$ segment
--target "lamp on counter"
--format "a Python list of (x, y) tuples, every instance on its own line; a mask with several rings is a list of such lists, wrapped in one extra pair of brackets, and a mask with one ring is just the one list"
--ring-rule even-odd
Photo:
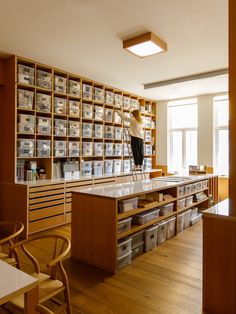
[(146, 33), (123, 41), (123, 48), (128, 50), (141, 58), (149, 56), (160, 53), (166, 51), (167, 51), (167, 44), (161, 39), (157, 36), (151, 32)]

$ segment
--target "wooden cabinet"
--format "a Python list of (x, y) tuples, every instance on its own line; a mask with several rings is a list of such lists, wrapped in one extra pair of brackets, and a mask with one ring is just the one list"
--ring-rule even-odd
[[(176, 223), (175, 234), (181, 231), (179, 227), (179, 223), (183, 216), (182, 214), (196, 206), (202, 209), (208, 208), (209, 182), (211, 178), (207, 176), (204, 180), (204, 178), (193, 180), (185, 184), (170, 184), (156, 185), (150, 181), (146, 185), (142, 185), (135, 181), (132, 186), (127, 186), (125, 182), (111, 187), (109, 192), (104, 189), (95, 189), (92, 191), (83, 191), (83, 193), (72, 192), (72, 257), (112, 273), (116, 272), (117, 266), (117, 244), (140, 231), (145, 230), (172, 217), (176, 217)], [(129, 217), (133, 217), (138, 214), (143, 213), (155, 208), (159, 208), (164, 205), (173, 204), (173, 211), (155, 218), (140, 225), (134, 224), (126, 231), (121, 233), (117, 233), (117, 226), (119, 221)], [(157, 192), (170, 196), (162, 201), (150, 201), (143, 207), (139, 207), (120, 213), (119, 210), (119, 202), (137, 197), (145, 200), (149, 196), (154, 197)], [(180, 208), (179, 201), (185, 199), (191, 200)], [(184, 192), (180, 193), (180, 187)], [(202, 198), (197, 199), (197, 195)], [(193, 185), (195, 186), (192, 191)]]

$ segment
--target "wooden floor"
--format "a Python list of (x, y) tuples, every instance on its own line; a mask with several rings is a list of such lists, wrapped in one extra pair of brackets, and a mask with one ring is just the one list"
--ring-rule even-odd
[[(149, 314), (153, 313), (172, 314), (202, 313), (201, 307), (202, 303), (202, 223), (198, 223), (181, 233), (176, 237), (166, 242), (152, 251), (134, 259), (131, 265), (124, 268), (115, 275), (111, 276), (99, 270), (83, 264), (78, 264), (68, 259), (63, 262), (68, 275), (70, 284), (72, 306), (74, 314), (81, 313), (98, 314), (102, 313), (133, 314)], [(59, 233), (70, 237), (70, 226), (53, 229)]]

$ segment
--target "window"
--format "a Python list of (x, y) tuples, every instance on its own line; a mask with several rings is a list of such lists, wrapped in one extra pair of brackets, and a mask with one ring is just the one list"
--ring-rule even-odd
[(228, 95), (215, 96), (213, 100), (214, 106), (214, 124), (215, 128), (214, 141), (215, 145), (214, 150), (214, 172), (219, 175), (228, 176), (229, 172), (229, 133), (228, 129), (229, 111)]
[(168, 127), (169, 133), (168, 166), (168, 171), (174, 173), (182, 172), (185, 170), (187, 170), (189, 165), (197, 165), (197, 126), (198, 128), (197, 98), (184, 100), (172, 101), (168, 102)]

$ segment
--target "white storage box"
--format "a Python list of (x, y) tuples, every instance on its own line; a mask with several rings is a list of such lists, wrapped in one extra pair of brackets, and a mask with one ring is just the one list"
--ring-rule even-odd
[(82, 126), (82, 137), (85, 138), (92, 138), (93, 136), (93, 124), (87, 123), (83, 123)]
[(69, 154), (68, 152), (69, 157), (79, 157), (80, 148), (80, 144), (79, 142), (69, 141), (68, 144), (68, 150)]
[(83, 142), (82, 145), (83, 152), (83, 156), (92, 156), (93, 154), (93, 143), (91, 142)]
[(191, 193), (191, 185), (185, 185), (184, 188), (184, 193), (185, 195)]
[(122, 128), (118, 127), (114, 127), (114, 139), (118, 140), (122, 140)]
[(138, 110), (139, 108), (139, 103), (137, 99), (131, 99), (130, 104), (130, 109), (133, 110)]
[(203, 185), (201, 180), (200, 182), (197, 182), (197, 189), (198, 191), (203, 189)]
[(192, 225), (200, 221), (201, 221), (202, 215), (203, 214), (199, 213), (195, 216), (191, 217), (190, 224)]
[[(126, 112), (123, 112), (124, 117), (127, 117), (125, 118), (130, 119), (130, 113)], [(128, 127), (130, 125), (130, 121), (129, 120), (127, 121), (124, 120), (124, 125)]]
[(35, 130), (35, 126), (30, 124), (22, 123), (18, 123), (18, 131), (19, 133), (30, 134), (34, 134)]
[(67, 154), (66, 150), (58, 149), (54, 149), (54, 156), (57, 157), (66, 157), (66, 152)]
[(123, 160), (123, 172), (126, 173), (130, 172), (130, 168), (131, 168), (130, 164), (130, 160)]
[(83, 98), (86, 99), (92, 100), (92, 90), (93, 90), (92, 86), (85, 84), (83, 84)]
[(121, 108), (123, 104), (123, 96), (118, 94), (114, 94), (114, 106), (118, 108)]
[(67, 100), (63, 98), (60, 98), (54, 97), (54, 113), (59, 114), (66, 115), (67, 111), (66, 108), (67, 110)]
[(93, 119), (93, 109), (92, 105), (84, 103), (82, 105), (82, 118), (85, 119), (89, 119), (89, 120)]
[(43, 117), (37, 117), (37, 124), (43, 126), (51, 126), (51, 118)]
[(184, 213), (184, 227), (183, 225), (184, 229), (185, 229), (189, 227), (190, 227), (190, 223), (191, 213), (191, 209), (185, 212)]
[(208, 181), (206, 180), (204, 181), (202, 181), (202, 189), (207, 189), (208, 187)]
[(94, 137), (97, 138), (103, 138), (103, 125), (99, 124), (94, 124)]
[(54, 91), (56, 92), (65, 94), (67, 90), (67, 87), (65, 86), (58, 85), (54, 85)]
[(177, 232), (179, 233), (183, 231), (184, 227), (184, 213), (178, 215), (177, 224)]
[(19, 64), (18, 65), (18, 82), (26, 84), (34, 85), (34, 68), (27, 66)]
[(191, 183), (191, 192), (195, 192), (197, 189), (197, 183), (193, 183), (192, 185)]
[(130, 252), (131, 250), (131, 238), (123, 240), (117, 244), (117, 256), (118, 258), (123, 256)]
[(144, 126), (147, 128), (151, 128), (151, 118), (149, 117), (145, 117), (144, 120)]
[(185, 205), (188, 206), (192, 205), (193, 203), (193, 196), (190, 196), (186, 198), (186, 202)]
[(175, 236), (175, 231), (176, 221), (176, 217), (173, 217), (171, 218), (167, 220), (166, 219), (167, 227), (167, 232), (166, 237), (167, 239), (171, 238)]
[(51, 118), (38, 117), (37, 120), (38, 118), (37, 129), (37, 134), (40, 135), (51, 135)]
[(112, 126), (107, 126), (106, 124), (105, 129), (105, 138), (109, 139), (113, 139), (113, 135), (114, 131)]
[(136, 197), (134, 198), (133, 198), (122, 200), (119, 201), (119, 212), (126, 212), (130, 210), (133, 210), (138, 208), (138, 198)]
[(169, 203), (171, 204), (167, 204), (159, 207), (160, 211), (160, 215), (162, 216), (167, 215), (173, 212), (174, 207), (174, 203)]
[(47, 81), (41, 79), (37, 79), (36, 81), (36, 85), (39, 87), (46, 89), (51, 90), (52, 86), (52, 83), (51, 82), (47, 82)]
[(184, 198), (182, 199), (177, 201), (178, 210), (179, 209), (183, 209), (185, 207), (186, 199)]
[(52, 74), (48, 72), (40, 70), (37, 70), (36, 73), (36, 78), (44, 81), (47, 82), (51, 83), (52, 81)]
[(123, 107), (126, 109), (130, 109), (130, 103), (131, 99), (129, 97), (125, 96), (123, 98)]
[(94, 100), (95, 102), (99, 102), (103, 103), (104, 101), (104, 90), (100, 88), (96, 87), (94, 87)]
[(114, 156), (122, 156), (122, 149), (123, 145), (121, 143), (117, 143), (113, 145), (115, 146), (115, 148), (114, 152)]
[(94, 120), (99, 121), (103, 121), (104, 115), (104, 111), (103, 107), (98, 106), (94, 106)]
[(34, 143), (35, 143), (34, 139), (18, 139), (17, 142), (17, 147), (20, 148), (29, 148), (33, 149), (34, 147)]
[(32, 115), (20, 114), (18, 116), (19, 123), (21, 123), (33, 125), (35, 124), (35, 116)]
[(80, 95), (81, 90), (80, 87), (80, 83), (79, 81), (69, 80), (68, 83), (68, 91), (70, 95), (75, 95), (73, 96), (79, 97)]
[(66, 136), (67, 132), (67, 122), (66, 120), (56, 119), (54, 121), (54, 132), (55, 136)]
[(80, 103), (76, 101), (72, 100), (69, 100), (68, 105), (68, 113), (70, 116), (79, 117), (80, 115)]
[(117, 234), (121, 234), (121, 233), (129, 231), (131, 228), (131, 222), (132, 218), (130, 217), (123, 219), (118, 221), (117, 224)]
[(125, 255), (121, 257), (117, 258), (117, 269), (119, 270), (128, 265), (131, 264), (131, 251), (129, 252)]
[(47, 113), (51, 111), (51, 96), (46, 94), (37, 93), (36, 96), (36, 110), (39, 111), (43, 112), (47, 112)]
[(146, 130), (144, 134), (144, 141), (149, 142), (153, 141), (152, 140), (152, 135), (150, 130)]
[(113, 147), (114, 149), (114, 144), (112, 143), (105, 143), (105, 156), (112, 156), (114, 155), (114, 151)]
[(92, 174), (92, 161), (82, 161), (82, 175), (85, 176), (91, 176)]
[(157, 246), (157, 230), (158, 226), (155, 226), (146, 230), (145, 231), (144, 235), (145, 243), (145, 252), (147, 252), (153, 249)]
[(33, 157), (34, 155), (34, 148), (26, 147), (24, 148), (17, 148), (17, 156), (20, 157)]
[(17, 91), (18, 97), (18, 106), (19, 108), (32, 110), (33, 108), (34, 94), (35, 93), (27, 90), (18, 89)]
[(68, 121), (69, 127), (68, 132), (68, 136), (73, 137), (79, 137), (80, 135), (80, 122), (74, 121)]
[(103, 156), (103, 143), (99, 142), (94, 142), (94, 156), (101, 157)]
[(44, 148), (40, 148), (38, 149), (37, 150), (37, 157), (48, 158), (51, 156), (51, 149), (49, 148), (50, 149)]
[(55, 75), (54, 78), (54, 82), (55, 86), (62, 86), (66, 87), (67, 83), (67, 78), (60, 76)]
[(122, 122), (122, 120), (119, 114), (115, 111), (114, 114), (114, 123), (117, 124), (121, 124)]
[(145, 144), (144, 147), (144, 154), (147, 155), (152, 155), (152, 146), (149, 144)]
[(113, 172), (113, 160), (105, 160), (104, 163), (104, 174), (109, 175), (111, 175)]
[(117, 160), (119, 159), (115, 160), (114, 159), (113, 170), (115, 174), (116, 174), (121, 172), (121, 168), (122, 160)]
[(184, 195), (184, 186), (180, 186), (177, 188), (178, 194), (177, 192), (178, 196), (179, 197), (180, 197)]
[(109, 122), (112, 123), (113, 121), (113, 109), (105, 108), (105, 122)]
[(198, 208), (197, 207), (193, 207), (192, 209), (191, 207), (191, 217), (193, 217), (197, 215), (198, 213)]
[(62, 150), (60, 149), (65, 150), (66, 150), (67, 144), (67, 142), (65, 141), (54, 141), (54, 148), (58, 150)]
[(141, 255), (143, 253), (144, 249), (144, 242), (142, 242), (136, 245), (137, 246), (132, 247), (132, 253), (131, 257), (132, 259), (136, 257)]
[(159, 245), (166, 241), (167, 235), (167, 222), (165, 221), (161, 221), (163, 222), (158, 223), (157, 228), (158, 226), (157, 231), (157, 245)]
[(114, 96), (113, 92), (107, 91), (105, 93), (105, 103), (108, 105), (113, 105), (114, 97)]
[(93, 175), (96, 176), (102, 176), (103, 174), (103, 161), (97, 160), (98, 161), (93, 161)]
[(153, 210), (146, 211), (139, 214), (133, 216), (133, 224), (142, 225), (151, 221), (159, 217), (159, 209), (151, 209)]

